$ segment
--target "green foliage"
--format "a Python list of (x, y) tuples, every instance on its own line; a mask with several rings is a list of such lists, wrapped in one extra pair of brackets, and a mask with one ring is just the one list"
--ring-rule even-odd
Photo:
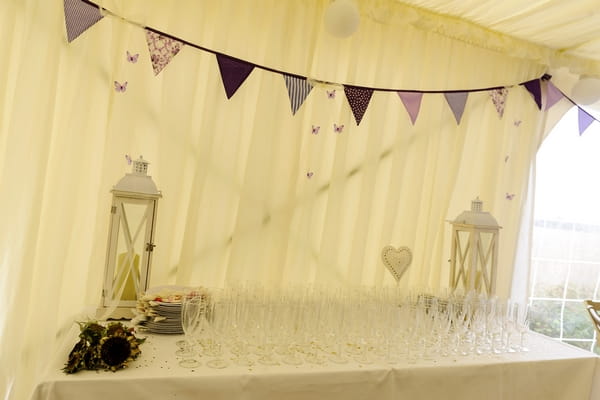
[[(582, 298), (572, 299), (577, 301), (565, 301), (563, 309), (563, 286), (559, 285), (539, 285), (536, 296), (555, 298), (555, 300), (533, 300), (531, 304), (530, 327), (533, 331), (540, 333), (553, 338), (560, 338), (562, 333), (563, 341), (586, 350), (591, 350), (595, 328), (585, 307), (582, 299), (587, 298), (592, 300), (593, 294), (593, 288), (585, 287), (574, 284), (567, 294), (575, 294)], [(600, 355), (600, 346), (593, 346), (594, 352)], [(588, 339), (583, 341), (569, 341), (569, 339)], [(562, 327), (561, 324), (561, 313), (562, 315)]]
[(530, 328), (534, 331), (550, 337), (556, 338), (560, 337), (561, 327), (561, 301), (534, 300), (531, 305), (530, 324)]

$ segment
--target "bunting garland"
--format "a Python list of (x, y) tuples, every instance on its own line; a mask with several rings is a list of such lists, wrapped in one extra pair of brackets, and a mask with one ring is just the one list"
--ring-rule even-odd
[(562, 93), (551, 81), (547, 81), (546, 92), (546, 103), (545, 110), (547, 110), (557, 103), (560, 100), (565, 96)]
[(314, 86), (305, 78), (298, 77), (287, 74), (283, 74), (291, 106), (293, 116), (303, 103), (306, 98)]
[(183, 43), (172, 38), (160, 34), (149, 29), (145, 29), (148, 48), (150, 54), (150, 58), (155, 75), (158, 75), (166, 66), (179, 52), (183, 44)]
[(504, 88), (499, 88), (491, 91), (490, 96), (498, 114), (501, 119), (503, 116), (506, 100), (508, 93), (508, 89)]
[(252, 71), (254, 69), (254, 65), (222, 54), (216, 54), (217, 61), (219, 66), (223, 83), (226, 93), (228, 99), (230, 99)]
[(452, 111), (455, 117), (457, 124), (459, 124), (462, 117), (468, 96), (468, 92), (448, 92), (444, 94), (446, 100)]
[(89, 28), (102, 19), (103, 17), (98, 6), (90, 4), (81, 0), (64, 0), (65, 23), (67, 32), (67, 38), (69, 43), (75, 39)]
[(594, 120), (594, 118), (588, 113), (581, 108), (578, 108), (578, 121), (579, 135), (581, 136), (583, 133), (590, 125)]
[[(227, 98), (231, 98), (248, 77), (255, 67), (282, 75), (286, 85), (293, 116), (298, 111), (313, 88), (311, 80), (306, 77), (292, 74), (232, 57), (195, 44), (149, 27), (144, 27), (152, 67), (155, 75), (159, 74), (179, 52), (184, 45), (215, 54)], [(383, 92), (396, 92), (409, 115), (412, 124), (414, 125), (419, 114), (423, 94), (443, 93), (458, 125), (460, 124), (469, 93), (474, 92), (489, 92), (490, 97), (501, 119), (502, 118), (509, 88), (516, 85), (450, 91), (438, 90), (406, 90), (387, 88), (361, 87), (331, 83), (333, 85), (343, 86), (346, 97), (356, 122), (359, 125), (368, 107), (374, 91)], [(101, 7), (93, 0), (64, 0), (65, 23), (68, 42), (71, 42), (100, 20), (106, 15), (111, 15), (133, 24), (140, 25), (127, 20)], [(551, 76), (545, 74), (541, 77), (520, 83), (532, 96), (537, 106), (541, 111), (543, 96), (546, 101), (544, 110), (548, 110), (564, 97), (579, 109), (579, 130), (580, 136), (595, 119), (549, 81)], [(127, 82), (124, 82), (120, 91), (124, 92)], [(541, 83), (545, 84), (543, 93)]]
[(423, 93), (417, 92), (411, 92), (397, 91), (397, 93), (405, 107), (411, 119), (412, 125), (414, 125), (418, 116), (422, 99)]
[(344, 86), (344, 90), (347, 99), (356, 121), (358, 127), (365, 113), (373, 93), (373, 90), (368, 88), (362, 88), (350, 86)]
[(541, 110), (542, 103), (541, 98), (542, 98), (541, 93), (541, 88), (540, 79), (535, 79), (522, 83), (522, 84), (531, 94), (533, 97), (535, 102), (540, 110)]

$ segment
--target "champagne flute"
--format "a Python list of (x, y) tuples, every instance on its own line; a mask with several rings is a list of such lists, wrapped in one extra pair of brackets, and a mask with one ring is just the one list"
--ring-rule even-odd
[(206, 353), (213, 357), (205, 364), (209, 367), (219, 369), (225, 368), (230, 364), (223, 358), (223, 338), (225, 337), (228, 324), (229, 312), (229, 304), (222, 292), (213, 289), (211, 298), (208, 304), (209, 313), (208, 324), (207, 328), (210, 337), (208, 341), (211, 350)]
[(200, 362), (196, 358), (194, 337), (200, 326), (201, 319), (205, 310), (205, 300), (203, 296), (193, 293), (192, 293), (182, 298), (182, 305), (181, 314), (182, 326), (187, 344), (181, 353), (182, 359), (179, 363), (180, 366), (187, 368), (193, 368), (199, 366)]
[(529, 331), (530, 317), (530, 306), (527, 304), (521, 304), (518, 306), (517, 317), (517, 329), (520, 336), (519, 345), (519, 351), (524, 352), (530, 351), (526, 346), (525, 339), (526, 335)]

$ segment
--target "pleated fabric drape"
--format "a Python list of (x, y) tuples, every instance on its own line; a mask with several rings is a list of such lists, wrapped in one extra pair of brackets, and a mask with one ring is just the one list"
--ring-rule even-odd
[[(327, 2), (264, 0), (252, 1), (102, 1), (103, 7), (124, 19), (109, 14), (74, 41), (67, 44), (62, 1), (8, 0), (0, 3), (0, 48), (5, 59), (0, 65), (0, 286), (4, 299), (0, 312), (0, 393), (11, 399), (26, 398), (65, 329), (86, 309), (97, 306), (102, 288), (110, 206), (110, 189), (129, 169), (124, 154), (150, 160), (149, 172), (164, 195), (160, 201), (151, 284), (196, 284), (219, 287), (235, 281), (256, 280), (268, 286), (303, 283), (384, 285), (394, 283), (379, 259), (384, 245), (410, 246), (415, 256), (400, 286), (447, 286), (450, 231), (449, 223), (478, 196), (502, 226), (498, 294), (510, 294), (514, 257), (531, 162), (544, 133), (545, 115), (519, 83), (542, 76), (547, 67), (535, 61), (512, 57), (405, 24), (382, 23), (364, 14), (358, 33), (348, 39), (333, 38), (324, 31), (321, 20)], [(152, 70), (142, 26), (149, 26), (213, 50), (270, 68), (339, 85), (316, 84), (297, 113), (293, 116), (283, 75), (257, 67), (230, 100), (226, 98), (215, 55), (186, 45), (158, 76)], [(419, 116), (414, 126), (396, 91), (376, 91), (358, 127), (340, 84), (407, 90), (459, 90), (510, 85), (503, 115), (499, 116), (488, 91), (470, 92), (459, 124), (442, 93), (424, 93)], [(114, 81), (128, 84), (125, 92), (114, 91)], [(126, 53), (141, 54), (136, 64), (127, 60)]]

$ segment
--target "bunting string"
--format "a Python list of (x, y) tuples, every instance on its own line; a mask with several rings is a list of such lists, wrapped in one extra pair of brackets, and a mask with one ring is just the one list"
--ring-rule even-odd
[(255, 68), (282, 75), (284, 79), (290, 100), (293, 116), (297, 112), (314, 86), (314, 82), (334, 86), (342, 86), (357, 125), (359, 125), (367, 109), (373, 92), (396, 92), (409, 115), (414, 126), (418, 115), (423, 94), (443, 94), (458, 124), (460, 124), (469, 93), (480, 92), (488, 92), (500, 118), (502, 118), (509, 88), (523, 86), (532, 96), (539, 110), (543, 106), (542, 82), (547, 82), (545, 96), (546, 101), (544, 110), (547, 110), (564, 97), (579, 109), (579, 130), (580, 136), (593, 121), (599, 121), (550, 82), (551, 76), (547, 74), (531, 80), (511, 85), (453, 90), (421, 90), (360, 86), (321, 81), (297, 74), (254, 63), (225, 54), (151, 27), (124, 18), (103, 7), (91, 0), (63, 0), (68, 43), (72, 42), (84, 32), (107, 15), (111, 16), (144, 29), (155, 75), (159, 74), (178, 53), (184, 45), (215, 55), (217, 60), (227, 99), (231, 98)]
[[(98, 4), (90, 0), (63, 0), (66, 2), (78, 2), (93, 6), (99, 9), (102, 14), (109, 15), (117, 18), (157, 34), (163, 37), (168, 38), (197, 49), (220, 56), (224, 56), (242, 63), (249, 64), (256, 68), (274, 73), (291, 76), (301, 79), (307, 79), (309, 77), (280, 70), (234, 57), (194, 43), (151, 27), (143, 25), (134, 21), (129, 20), (107, 9), (103, 8)], [(458, 92), (482, 92), (496, 89), (509, 88), (524, 84), (522, 83), (504, 86), (497, 86), (467, 89), (447, 90), (426, 90), (404, 89), (392, 88), (374, 87), (351, 85), (353, 88), (382, 92), (393, 92), (441, 94)], [(317, 82), (340, 86), (346, 86), (345, 84), (316, 80)]]
[(580, 106), (572, 99), (568, 96), (565, 93), (550, 82), (549, 81), (548, 88), (548, 96), (546, 96), (550, 98), (547, 103), (546, 109), (550, 108), (548, 105), (552, 100), (552, 104), (549, 106), (556, 104), (560, 98), (566, 98), (570, 103), (578, 108), (578, 121), (579, 135), (582, 135), (585, 130), (590, 126), (593, 121), (600, 122), (599, 120), (585, 110)]

